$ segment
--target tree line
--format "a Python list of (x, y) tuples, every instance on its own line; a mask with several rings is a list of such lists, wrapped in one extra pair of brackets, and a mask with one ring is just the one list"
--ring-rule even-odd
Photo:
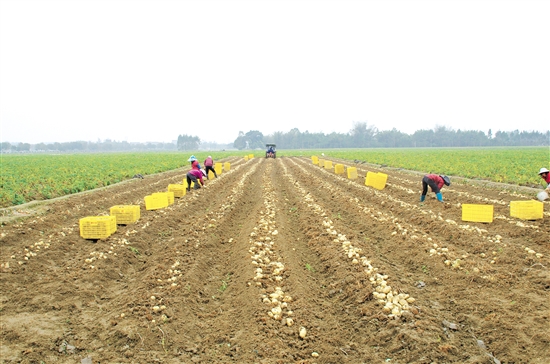
[(230, 149), (231, 145), (208, 142), (202, 142), (198, 136), (179, 135), (176, 141), (171, 143), (159, 142), (152, 142), (142, 143), (122, 141), (116, 141), (108, 139), (103, 141), (100, 140), (96, 142), (84, 141), (45, 143), (29, 144), (31, 143), (14, 143), (4, 142), (0, 143), (0, 152), (5, 153), (76, 153), (126, 152), (147, 151), (195, 151), (200, 149), (213, 150)]
[(356, 122), (348, 133), (319, 133), (301, 132), (298, 128), (294, 128), (287, 132), (278, 131), (265, 136), (260, 131), (254, 130), (246, 132), (239, 131), (238, 136), (232, 144), (221, 144), (201, 141), (199, 137), (184, 134), (179, 136), (175, 142), (169, 143), (158, 142), (138, 143), (132, 143), (125, 141), (104, 140), (95, 142), (85, 141), (45, 143), (32, 144), (26, 143), (14, 143), (4, 142), (0, 143), (0, 152), (4, 153), (21, 152), (113, 152), (136, 151), (182, 151), (234, 149), (240, 150), (264, 148), (266, 143), (274, 143), (281, 149), (359, 148), (442, 147), (479, 147), (502, 146), (550, 146), (550, 131), (541, 132), (535, 131), (498, 131), (493, 134), (491, 128), (487, 132), (467, 130), (455, 130), (451, 128), (440, 126), (427, 130), (418, 130), (412, 134), (407, 134), (395, 129), (380, 132), (376, 127), (369, 126), (364, 122)]
[(29, 144), (31, 143), (14, 143), (4, 142), (0, 143), (0, 151), (4, 153), (13, 153), (18, 152), (23, 153), (30, 152), (34, 153), (47, 152), (80, 152), (84, 153), (137, 151), (163, 151), (176, 150), (176, 143), (151, 142), (145, 143), (130, 143), (126, 141), (116, 141), (108, 139), (107, 140), (95, 142), (84, 141), (45, 143)]
[(298, 128), (294, 128), (287, 132), (277, 132), (264, 136), (258, 131), (240, 132), (233, 146), (238, 149), (253, 149), (266, 143), (275, 143), (280, 149), (313, 149), (336, 148), (359, 148), (442, 147), (480, 147), (503, 146), (550, 146), (550, 131), (543, 132), (531, 131), (497, 131), (494, 135), (490, 128), (488, 132), (465, 130), (456, 130), (442, 126), (427, 130), (419, 130), (412, 134), (407, 134), (394, 129), (386, 131), (378, 131), (376, 127), (368, 126), (363, 122), (357, 122), (349, 133), (319, 133), (301, 132)]

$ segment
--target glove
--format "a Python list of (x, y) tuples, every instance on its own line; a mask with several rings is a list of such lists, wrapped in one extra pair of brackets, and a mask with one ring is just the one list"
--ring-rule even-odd
[(443, 202), (443, 200), (441, 192), (440, 192), (436, 194), (437, 200), (441, 202)]

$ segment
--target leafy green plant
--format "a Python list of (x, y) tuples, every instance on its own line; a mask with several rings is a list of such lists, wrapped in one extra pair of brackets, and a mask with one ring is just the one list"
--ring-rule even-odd
[(158, 233), (160, 237), (164, 238), (167, 237), (171, 236), (172, 234), (172, 230), (168, 230), (170, 231), (162, 231)]
[(231, 276), (230, 274), (226, 274), (228, 275), (222, 281), (222, 283), (218, 291), (222, 293), (228, 288), (228, 286)]

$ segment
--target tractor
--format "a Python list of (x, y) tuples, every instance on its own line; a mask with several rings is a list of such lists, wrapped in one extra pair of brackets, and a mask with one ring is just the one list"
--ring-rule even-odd
[(266, 144), (266, 158), (276, 158), (276, 144)]

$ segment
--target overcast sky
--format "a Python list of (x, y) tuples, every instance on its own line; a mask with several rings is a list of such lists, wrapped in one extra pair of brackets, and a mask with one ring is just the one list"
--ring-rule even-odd
[(179, 134), (198, 136), (204, 141), (233, 142), (240, 131), (259, 130), (265, 135), (297, 128), (303, 132), (348, 132), (357, 121), (382, 130), (397, 129), (406, 133), (443, 126), (455, 129), (491, 131), (531, 130), (546, 131), (550, 129), (550, 1), (473, 1), (341, 1), (242, 1), (84, 0), (56, 1), (0, 0), (0, 141), (28, 143), (111, 140), (135, 142), (176, 140)]

